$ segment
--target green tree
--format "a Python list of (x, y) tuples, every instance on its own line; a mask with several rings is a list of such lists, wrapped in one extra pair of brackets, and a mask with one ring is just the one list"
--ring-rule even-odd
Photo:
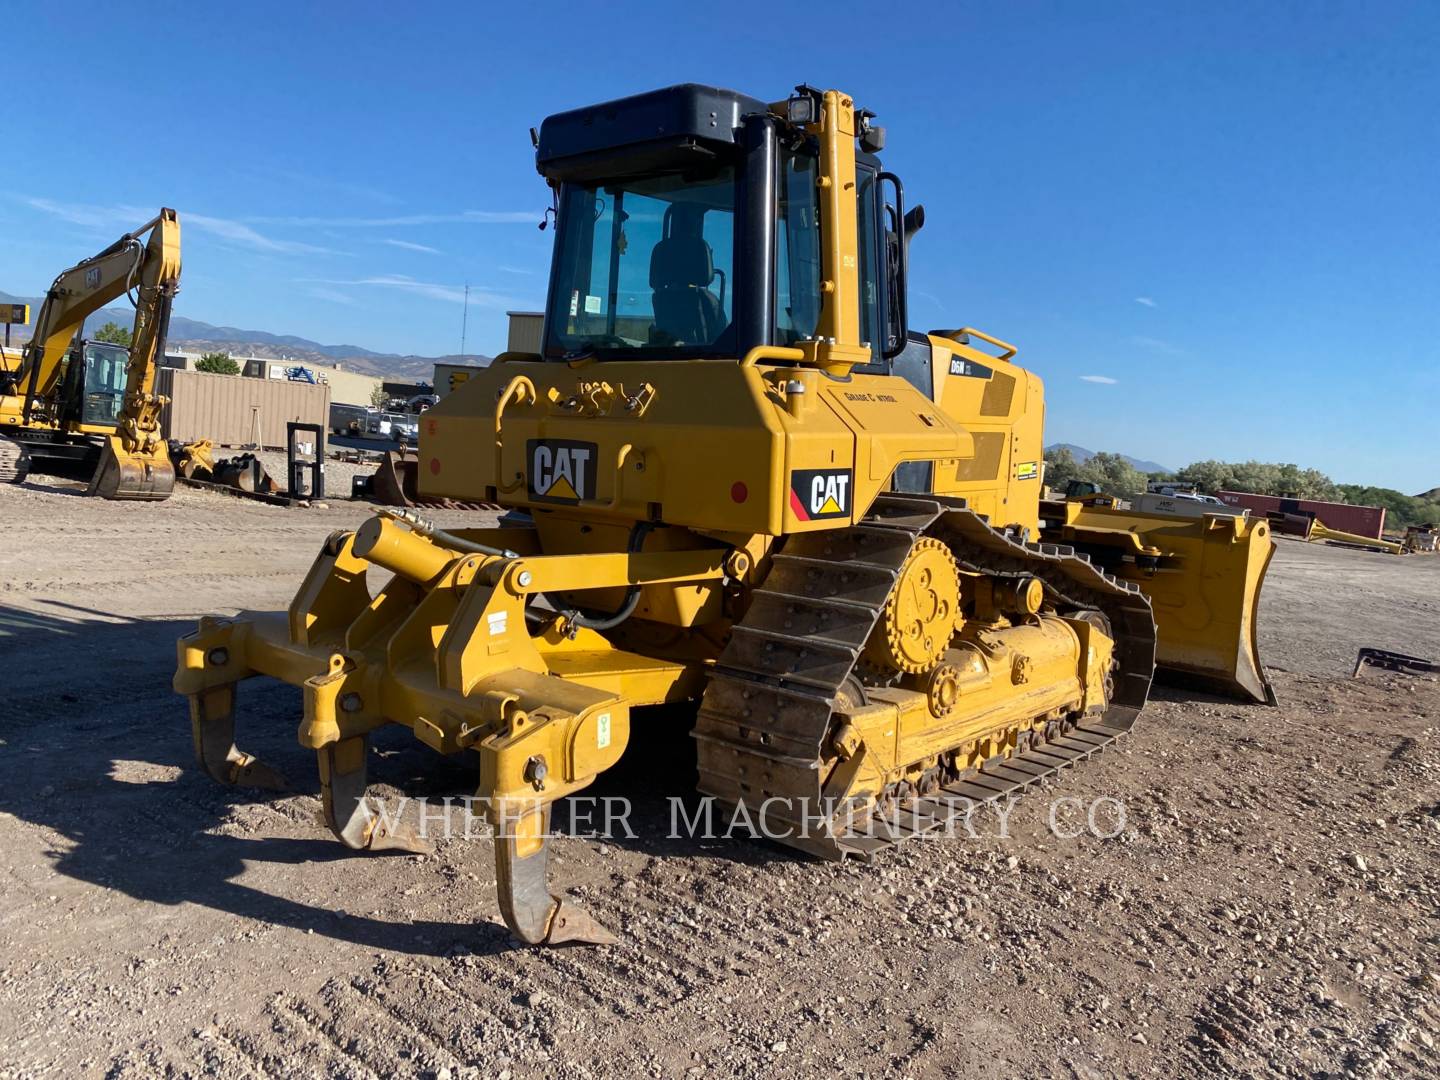
[(242, 372), (240, 365), (225, 352), (213, 352), (202, 355), (196, 364), (196, 370), (202, 372), (230, 375), (238, 375)]
[(1079, 478), (1079, 466), (1069, 448), (1062, 447), (1045, 451), (1044, 456), (1045, 465), (1044, 480), (1045, 485), (1062, 493), (1070, 481)]
[(132, 333), (131, 329), (123, 327), (112, 321), (105, 324), (95, 333), (94, 340), (101, 342), (116, 344), (129, 348), (132, 344)]
[(383, 409), (388, 404), (389, 396), (384, 389), (382, 384), (377, 384), (372, 390), (370, 398), (372, 406), (379, 409)]
[(1146, 475), (1135, 468), (1119, 454), (1102, 452), (1093, 455), (1082, 464), (1076, 461), (1071, 451), (1065, 448), (1058, 448), (1045, 454), (1045, 485), (1062, 493), (1071, 481), (1078, 480), (1096, 484), (1104, 493), (1127, 498), (1146, 489)]
[(1085, 478), (1094, 480), (1107, 495), (1125, 498), (1146, 491), (1146, 476), (1129, 463), (1122, 455), (1105, 452), (1096, 452), (1085, 464), (1083, 471), (1088, 474)]
[(1211, 493), (1222, 490), (1234, 490), (1236, 482), (1232, 466), (1216, 460), (1207, 460), (1193, 463), (1177, 472), (1177, 481), (1193, 485), (1202, 492)]

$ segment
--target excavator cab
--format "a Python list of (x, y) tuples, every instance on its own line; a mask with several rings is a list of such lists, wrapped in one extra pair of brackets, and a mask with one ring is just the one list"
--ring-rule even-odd
[(80, 340), (72, 349), (62, 381), (59, 415), (62, 422), (98, 427), (116, 425), (123, 407), (130, 351), (122, 346), (109, 343)]

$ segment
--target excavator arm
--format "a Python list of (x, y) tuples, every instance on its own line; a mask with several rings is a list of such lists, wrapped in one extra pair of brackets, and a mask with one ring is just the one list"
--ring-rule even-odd
[(150, 234), (140, 268), (136, 309), (124, 399), (114, 434), (107, 437), (99, 466), (91, 482), (90, 493), (113, 499), (164, 499), (174, 487), (174, 471), (160, 427), (160, 413), (167, 400), (154, 393), (155, 372), (163, 352), (181, 268), (179, 220), (174, 210), (166, 208), (148, 226)]

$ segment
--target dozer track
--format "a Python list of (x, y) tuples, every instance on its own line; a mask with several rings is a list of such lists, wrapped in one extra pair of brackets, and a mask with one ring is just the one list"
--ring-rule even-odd
[[(871, 857), (904, 839), (944, 826), (960, 812), (956, 807), (998, 800), (1093, 754), (1128, 732), (1146, 701), (1154, 667), (1155, 627), (1149, 602), (1136, 586), (1111, 577), (1065, 546), (1019, 542), (995, 530), (959, 500), (886, 493), (859, 525), (843, 530), (788, 537), (717, 663), (704, 694), (695, 727), (700, 791), (768, 826), (765, 834), (823, 858)], [(1105, 712), (1005, 757), (996, 757), (927, 796), (835, 826), (828, 818), (844, 788), (839, 765), (827, 784), (823, 759), (838, 701), (853, 693), (857, 661), (913, 544), (923, 535), (945, 541), (962, 570), (1004, 576), (1025, 574), (1042, 580), (1047, 600), (1065, 609), (1100, 612), (1108, 619), (1115, 646), (1113, 685)], [(773, 810), (773, 805), (813, 808), (820, 817), (801, 821)]]

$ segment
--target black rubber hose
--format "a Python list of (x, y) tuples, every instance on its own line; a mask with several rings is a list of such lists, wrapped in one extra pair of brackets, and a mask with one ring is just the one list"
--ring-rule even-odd
[[(563, 611), (566, 621), (575, 626), (600, 631), (612, 629), (625, 621), (631, 616), (638, 605), (642, 586), (638, 584), (631, 584), (620, 606), (614, 613), (607, 615), (588, 615), (576, 609)], [(632, 528), (627, 546), (628, 553), (638, 553), (641, 549), (645, 538), (655, 525), (648, 521), (638, 521)]]

